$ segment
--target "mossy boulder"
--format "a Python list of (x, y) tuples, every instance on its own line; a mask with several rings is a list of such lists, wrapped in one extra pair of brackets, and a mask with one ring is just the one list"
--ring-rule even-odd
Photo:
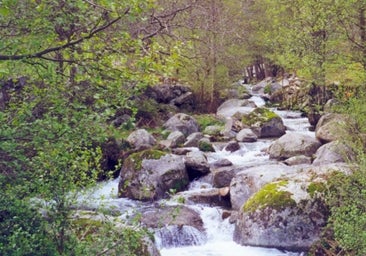
[[(292, 251), (307, 251), (319, 238), (323, 228), (326, 224), (329, 215), (329, 211), (325, 203), (320, 197), (314, 196), (317, 190), (322, 188), (316, 184), (307, 186), (308, 183), (294, 180), (280, 180), (266, 185), (249, 199), (242, 208), (236, 223), (234, 234), (234, 241), (242, 245), (270, 247)], [(307, 188), (313, 194), (313, 198), (308, 195)]]
[(259, 138), (272, 137), (279, 137), (285, 134), (286, 129), (280, 116), (279, 116), (274, 112), (269, 109), (260, 107), (262, 108), (256, 108), (251, 112), (242, 116), (241, 121), (245, 126), (249, 127), (256, 133)]
[(185, 165), (182, 156), (175, 155), (156, 150), (147, 150), (132, 154), (125, 160), (121, 170), (118, 191), (118, 196), (144, 201), (153, 200), (157, 200), (168, 196), (168, 191), (172, 189), (176, 191), (181, 191), (188, 185), (189, 181)]
[(258, 166), (246, 169), (236, 174), (230, 185), (230, 195), (233, 209), (238, 209), (239, 213), (235, 224), (234, 241), (242, 245), (252, 246), (269, 247), (292, 251), (308, 251), (313, 244), (318, 242), (329, 217), (329, 210), (324, 199), (324, 193), (328, 187), (327, 183), (333, 178), (335, 173), (351, 174), (353, 166), (343, 163), (335, 163), (318, 166), (285, 166), (282, 170), (275, 166)]
[(262, 209), (268, 207), (270, 207), (277, 210), (281, 210), (287, 207), (292, 207), (296, 205), (296, 203), (291, 197), (291, 193), (287, 191), (281, 190), (281, 186), (282, 187), (288, 184), (288, 181), (284, 180), (282, 181), (270, 183), (266, 185), (259, 191), (255, 194), (245, 203), (243, 207), (243, 211), (248, 212), (253, 212), (258, 209)]

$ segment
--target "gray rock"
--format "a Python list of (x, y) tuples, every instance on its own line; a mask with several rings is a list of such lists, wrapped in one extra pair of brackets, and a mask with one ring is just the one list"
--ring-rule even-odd
[(176, 114), (172, 117), (165, 123), (164, 123), (163, 127), (171, 131), (179, 131), (183, 133), (186, 136), (199, 131), (199, 127), (197, 122), (193, 117), (183, 113), (179, 113), (177, 114)]
[(179, 131), (173, 131), (172, 134), (171, 132), (167, 138), (168, 141), (171, 141), (171, 145), (170, 148), (177, 147), (185, 142), (185, 137), (183, 133)]
[(218, 168), (214, 169), (211, 171), (213, 176), (213, 186), (218, 188), (231, 186), (230, 185), (231, 181), (234, 177), (235, 176), (235, 172), (233, 167), (220, 167), (222, 168)]
[(348, 117), (344, 115), (331, 113), (326, 113), (328, 114), (323, 115), (320, 119), (316, 126), (315, 133), (317, 138), (322, 141), (324, 142), (328, 142), (337, 140), (343, 138), (345, 135), (350, 133), (348, 129), (349, 125), (350, 125), (351, 121)]
[(315, 200), (305, 200), (298, 204), (292, 204), (279, 210), (269, 206), (261, 210), (253, 212), (241, 212), (237, 220), (234, 233), (234, 241), (242, 245), (265, 247), (269, 247), (292, 251), (308, 251), (313, 244), (318, 241), (328, 216), (328, 211), (323, 202)]
[(242, 142), (253, 142), (257, 141), (258, 137), (257, 136), (252, 130), (248, 128), (245, 128), (241, 130), (236, 136), (237, 141)]
[(219, 125), (209, 125), (211, 126), (207, 126), (204, 130), (203, 133), (209, 135), (213, 136), (217, 136), (221, 134), (223, 130), (224, 127)]
[(223, 159), (220, 159), (212, 163), (212, 166), (216, 168), (221, 167), (233, 166), (232, 165), (234, 164), (231, 161), (225, 158), (221, 158)]
[[(242, 245), (270, 247), (293, 251), (307, 251), (314, 242), (318, 241), (324, 226), (326, 225), (329, 212), (323, 197), (323, 192), (326, 186), (321, 186), (322, 183), (326, 183), (332, 172), (337, 171), (347, 174), (351, 173), (351, 166), (341, 163), (318, 166), (310, 166), (306, 168), (302, 166), (290, 172), (285, 172), (275, 180), (268, 182), (253, 194), (250, 197), (239, 209), (240, 213), (236, 222), (234, 237), (234, 241)], [(253, 180), (247, 180), (247, 183), (253, 182)], [(231, 195), (235, 193), (235, 191), (231, 191)], [(257, 179), (264, 179), (257, 176)]]
[(306, 165), (310, 165), (312, 161), (312, 158), (307, 156), (301, 155), (297, 155), (299, 156), (294, 156), (289, 158), (284, 161), (284, 163), (290, 166), (296, 165), (300, 165), (302, 164)]
[(255, 109), (248, 114), (244, 115), (241, 119), (243, 124), (252, 129), (253, 131), (259, 138), (278, 137), (282, 136), (286, 132), (286, 128), (283, 123), (282, 118), (272, 111), (272, 110), (262, 107)]
[(218, 188), (202, 189), (199, 191), (189, 192), (186, 197), (188, 203), (193, 203), (206, 205), (213, 206), (219, 206), (221, 207), (230, 208), (231, 206), (230, 202), (229, 189), (228, 187), (224, 188)]
[(312, 156), (321, 145), (319, 141), (311, 136), (298, 133), (287, 133), (272, 143), (268, 150), (270, 158), (282, 160), (295, 156), (299, 155)]
[(238, 142), (236, 141), (230, 141), (225, 147), (224, 149), (227, 151), (232, 152), (234, 152), (240, 150), (240, 146)]
[(200, 177), (210, 172), (210, 167), (208, 163), (207, 159), (204, 153), (200, 151), (193, 151), (195, 152), (190, 152), (186, 155), (185, 160), (185, 164), (190, 180)]
[(144, 201), (152, 200), (156, 200), (167, 197), (167, 192), (171, 189), (178, 191), (183, 190), (188, 185), (189, 181), (187, 171), (182, 156), (172, 155), (173, 154), (163, 155), (162, 152), (150, 150), (147, 150), (132, 154), (125, 160), (120, 173), (120, 178), (118, 190), (119, 197), (126, 197), (132, 199)]
[(203, 222), (199, 214), (195, 211), (185, 206), (179, 205), (177, 206), (164, 206), (156, 208), (152, 208), (143, 211), (140, 222), (146, 227), (153, 229), (155, 236), (155, 241), (159, 248), (164, 247), (166, 248), (173, 247), (195, 245), (203, 244), (206, 240), (206, 234), (203, 226)]
[(195, 211), (186, 206), (180, 205), (178, 206), (161, 206), (157, 208), (152, 208), (143, 210), (140, 221), (145, 226), (151, 228), (160, 228), (168, 225), (172, 225), (185, 226), (183, 225), (191, 226), (197, 229), (197, 230), (204, 231), (203, 222), (199, 214)]
[(265, 184), (274, 181), (282, 176), (287, 175), (294, 172), (294, 169), (290, 167), (283, 164), (272, 164), (268, 165), (265, 165), (248, 168), (243, 170), (236, 173), (235, 177), (231, 180), (230, 187), (231, 202), (233, 210), (239, 210), (245, 202)]
[(156, 140), (155, 139), (149, 132), (144, 129), (138, 129), (130, 134), (127, 138), (126, 141), (134, 148), (139, 150), (142, 149), (150, 148), (156, 144)]
[(203, 138), (199, 140), (198, 145), (199, 150), (200, 150), (204, 152), (215, 152), (215, 151), (214, 147), (209, 138)]
[(249, 113), (256, 107), (255, 103), (249, 100), (243, 99), (245, 100), (234, 99), (230, 99), (221, 104), (217, 110), (217, 116), (224, 118), (232, 117), (233, 116), (237, 113), (245, 113), (245, 114)]
[(355, 155), (351, 148), (347, 146), (339, 141), (332, 141), (332, 142), (325, 144), (318, 149), (315, 154), (315, 158), (313, 162), (313, 165), (322, 165), (330, 163), (345, 162), (349, 161), (350, 160), (355, 160)]
[(198, 144), (199, 140), (203, 138), (204, 137), (203, 133), (200, 132), (196, 132), (191, 134), (186, 138), (185, 144), (184, 142), (184, 147), (198, 147)]

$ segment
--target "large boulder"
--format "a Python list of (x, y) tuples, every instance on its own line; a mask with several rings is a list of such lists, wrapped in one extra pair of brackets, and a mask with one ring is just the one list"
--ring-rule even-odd
[(120, 179), (118, 189), (118, 195), (121, 197), (126, 197), (132, 199), (144, 201), (157, 200), (166, 197), (169, 190), (181, 191), (188, 185), (189, 181), (188, 176), (182, 156), (179, 156), (171, 154), (166, 154), (163, 152), (155, 150), (147, 150), (132, 154), (124, 161), (120, 174)]
[(155, 139), (149, 132), (144, 129), (138, 129), (130, 134), (127, 138), (126, 141), (134, 148), (138, 150), (150, 148), (156, 144), (156, 140)]
[(290, 173), (294, 172), (294, 169), (286, 165), (282, 164), (271, 164), (269, 165), (265, 165), (248, 168), (241, 170), (235, 170), (236, 174), (232, 179), (230, 185), (230, 191), (232, 208), (235, 210), (239, 210), (245, 202), (265, 184), (273, 181), (281, 177)]
[(260, 107), (262, 108), (257, 108), (248, 114), (242, 116), (241, 120), (243, 124), (249, 127), (256, 133), (259, 138), (274, 137), (279, 137), (286, 133), (286, 128), (283, 123), (282, 118), (272, 111), (266, 108)]
[(292, 132), (284, 135), (272, 143), (268, 150), (270, 157), (274, 159), (283, 160), (295, 156), (299, 155), (303, 155), (311, 157), (321, 145), (319, 141), (311, 136), (299, 133), (292, 133)]
[(338, 140), (342, 138), (346, 135), (350, 133), (348, 129), (350, 123), (350, 119), (346, 116), (341, 114), (329, 113), (327, 113), (321, 117), (316, 126), (315, 133), (316, 133), (316, 137), (323, 142), (328, 142)]
[(236, 223), (234, 235), (234, 240), (242, 245), (270, 247), (293, 251), (307, 251), (314, 242), (318, 241), (324, 226), (326, 225), (329, 212), (324, 199), (324, 193), (326, 190), (326, 184), (333, 172), (341, 172), (347, 174), (351, 173), (351, 166), (343, 163), (338, 163), (319, 166), (300, 167), (291, 172), (285, 173), (275, 180), (268, 182), (250, 196), (239, 209), (239, 215)]
[(355, 155), (351, 148), (344, 144), (339, 141), (333, 141), (326, 144), (325, 144), (318, 149), (315, 154), (315, 158), (313, 162), (314, 165), (322, 165), (331, 163), (344, 162), (355, 159)]
[(183, 113), (177, 113), (166, 122), (164, 123), (163, 127), (171, 131), (179, 131), (183, 133), (186, 136), (199, 131), (199, 126), (197, 122), (193, 117)]
[(302, 184), (293, 184), (285, 179), (267, 184), (247, 201), (242, 208), (236, 223), (234, 234), (234, 241), (240, 244), (253, 246), (270, 247), (293, 251), (307, 251), (313, 243), (317, 241), (326, 222), (329, 212), (324, 202), (317, 198), (309, 198), (307, 192), (303, 188)]

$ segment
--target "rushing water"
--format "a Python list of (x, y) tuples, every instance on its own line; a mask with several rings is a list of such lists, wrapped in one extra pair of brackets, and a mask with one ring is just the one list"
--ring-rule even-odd
[[(206, 233), (204, 234), (190, 227), (177, 229), (173, 227), (168, 227), (164, 230), (157, 231), (155, 235), (156, 244), (163, 256), (261, 256), (302, 255), (297, 253), (285, 252), (275, 249), (244, 246), (240, 246), (233, 241), (234, 224), (229, 224), (229, 218), (222, 219), (222, 209), (215, 207), (210, 207), (202, 205), (191, 205), (189, 206), (199, 213), (203, 221)], [(127, 215), (144, 207), (143, 203), (127, 199), (117, 198), (118, 179), (108, 182), (102, 183), (98, 189), (92, 193), (85, 193), (80, 199), (80, 204), (84, 204), (85, 207), (94, 209), (101, 207), (114, 209), (118, 212), (123, 213)], [(255, 166), (272, 162), (264, 151), (273, 141), (273, 139), (262, 139), (252, 143), (240, 143), (241, 149), (232, 153), (216, 147), (216, 152), (208, 154), (208, 161), (212, 163), (220, 159), (225, 158), (229, 160), (236, 166)], [(283, 118), (284, 123), (287, 128), (287, 132), (298, 132), (309, 134), (309, 125), (307, 119), (302, 117), (300, 113), (291, 111), (283, 111), (273, 110)], [(182, 193), (188, 193), (209, 188), (211, 185), (202, 181), (195, 181), (191, 183), (189, 190)], [(264, 106), (264, 101), (257, 96), (251, 99), (259, 106)], [(162, 203), (174, 205), (178, 203), (172, 199)], [(186, 244), (196, 244), (192, 246), (186, 246)], [(169, 242), (164, 241), (169, 238)], [(86, 206), (84, 202), (88, 202)]]

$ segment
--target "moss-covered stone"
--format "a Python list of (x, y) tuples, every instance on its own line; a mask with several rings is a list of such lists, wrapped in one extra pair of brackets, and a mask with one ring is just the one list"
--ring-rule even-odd
[(311, 198), (315, 198), (313, 197), (318, 193), (323, 193), (326, 189), (326, 185), (324, 183), (320, 182), (312, 182), (312, 184), (311, 182), (307, 188), (307, 191)]
[(199, 125), (200, 131), (204, 131), (208, 126), (218, 126), (222, 127), (225, 125), (224, 121), (223, 121), (219, 119), (214, 115), (210, 114), (202, 114), (200, 115), (195, 115), (194, 117)]
[(212, 144), (209, 142), (204, 140), (200, 140), (199, 143), (198, 147), (200, 151), (201, 150), (203, 152), (213, 152), (215, 151)]
[(270, 110), (266, 108), (257, 108), (252, 111), (252, 112), (248, 114), (243, 116), (241, 120), (244, 125), (252, 126), (257, 124), (261, 124), (269, 121), (275, 118), (280, 118), (277, 114)]
[(133, 167), (132, 169), (136, 171), (138, 171), (142, 169), (142, 161), (145, 159), (159, 159), (163, 156), (167, 154), (168, 153), (158, 150), (149, 149), (143, 151), (131, 154), (127, 159), (126, 159), (124, 164), (127, 166)]
[(277, 210), (281, 210), (287, 207), (291, 207), (296, 206), (295, 200), (291, 198), (292, 194), (291, 192), (281, 190), (281, 187), (287, 186), (288, 182), (284, 180), (282, 181), (270, 183), (266, 185), (260, 190), (256, 193), (244, 204), (243, 209), (246, 212), (253, 212), (259, 209), (263, 209), (267, 207), (270, 207)]

